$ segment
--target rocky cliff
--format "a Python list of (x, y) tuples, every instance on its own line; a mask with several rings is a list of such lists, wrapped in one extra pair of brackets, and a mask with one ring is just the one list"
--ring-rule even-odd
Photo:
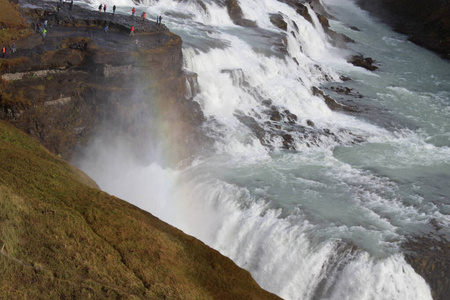
[[(168, 153), (161, 144), (158, 151), (172, 154), (166, 161), (178, 161), (200, 150), (198, 145), (205, 145), (205, 139), (198, 129), (204, 119), (198, 104), (190, 100), (194, 93), (189, 85), (195, 80), (195, 75), (182, 72), (181, 39), (169, 31), (164, 25), (158, 26), (153, 22), (135, 17), (85, 10), (75, 4), (70, 11), (68, 2), (57, 12), (51, 2), (21, 1), (22, 11), (28, 21), (28, 26), (37, 31), (36, 26), (48, 20), (48, 31), (45, 39), (36, 32), (16, 42), (18, 52), (9, 54), (6, 60), (1, 61), (2, 87), (0, 106), (0, 118), (5, 119), (32, 136), (38, 138), (46, 148), (68, 160), (72, 158), (75, 150), (85, 145), (102, 128), (109, 128), (111, 133), (129, 137), (128, 144), (135, 156), (145, 159), (149, 152), (147, 140), (166, 140), (168, 145), (178, 145)], [(171, 132), (156, 131), (147, 120), (158, 123), (161, 128), (174, 128)], [(135, 36), (129, 36), (131, 26), (135, 26)], [(106, 25), (110, 28), (107, 34), (103, 31)]]
[(396, 30), (407, 35), (412, 42), (436, 52), (448, 59), (450, 58), (450, 2), (443, 0), (430, 0), (428, 1), (418, 0), (357, 0), (362, 7), (380, 18)]

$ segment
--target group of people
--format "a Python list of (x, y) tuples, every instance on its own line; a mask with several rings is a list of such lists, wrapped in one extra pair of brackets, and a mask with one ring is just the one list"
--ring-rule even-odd
[[(156, 20), (157, 25), (161, 25), (162, 16), (158, 16), (157, 15)], [(147, 17), (145, 10), (144, 12), (142, 12), (141, 17), (144, 21), (146, 19), (146, 15)], [(133, 16), (134, 16), (136, 11), (135, 7), (133, 7), (131, 11), (132, 15)]]
[(7, 58), (6, 57), (7, 52), (7, 48), (10, 48), (11, 53), (16, 53), (17, 49), (17, 47), (15, 43), (13, 43), (10, 47), (6, 45), (3, 45), (1, 48), (1, 54), (3, 59)]
[[(161, 26), (162, 16), (157, 16), (156, 18), (156, 22), (157, 26)], [(129, 36), (134, 36), (135, 31), (135, 27), (133, 26), (131, 26)], [(145, 20), (147, 15), (145, 11), (143, 13), (142, 11), (141, 17), (143, 21)], [(132, 15), (133, 16), (134, 16), (136, 11), (135, 7), (133, 7), (131, 11)]]
[(40, 21), (37, 22), (35, 26), (36, 32), (37, 33), (41, 35), (44, 40), (46, 38), (49, 21), (47, 18), (42, 25)]
[[(101, 12), (103, 8), (103, 12), (106, 13), (107, 5), (105, 4), (100, 4), (98, 8), (100, 13), (101, 13)], [(113, 14), (115, 14), (116, 9), (116, 5), (113, 5), (112, 12), (113, 10)]]
[(156, 22), (159, 27), (161, 25), (162, 17), (163, 16), (157, 16), (156, 18)]

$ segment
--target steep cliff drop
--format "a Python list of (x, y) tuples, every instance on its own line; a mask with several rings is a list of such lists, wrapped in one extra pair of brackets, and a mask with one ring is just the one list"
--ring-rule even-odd
[[(153, 101), (161, 107), (155, 118), (183, 128), (184, 137), (167, 136), (186, 147), (195, 140), (196, 126), (202, 122), (202, 115), (195, 104), (190, 104), (184, 89), (189, 76), (181, 71), (181, 39), (163, 27), (154, 30), (154, 24), (147, 21), (136, 25), (136, 35), (131, 40), (127, 29), (129, 18), (116, 15), (114, 21), (104, 14), (101, 18), (74, 5), (69, 13), (67, 3), (57, 16), (49, 3), (38, 1), (21, 1), (22, 11), (33, 24), (47, 20), (48, 34), (44, 40), (39, 33), (30, 33), (12, 3), (0, 0), (2, 13), (9, 10), (19, 22), (9, 24), (0, 36), (5, 43), (17, 42), (17, 53), (9, 53), (5, 60), (1, 60), (2, 78), (0, 117), (10, 122), (0, 121), (0, 291), (2, 299), (202, 299), (280, 299), (261, 289), (248, 272), (239, 268), (229, 259), (195, 239), (130, 204), (100, 191), (96, 183), (83, 173), (43, 148), (33, 137), (37, 139), (51, 151), (67, 159), (71, 158), (76, 148), (82, 145), (104, 126), (116, 129), (111, 134), (127, 133), (133, 136), (128, 144), (132, 153), (145, 160), (139, 141), (148, 129), (137, 126), (131, 116), (152, 114), (147, 111), (148, 101)], [(189, 150), (181, 152), (171, 151), (174, 160), (186, 154)], [(106, 35), (102, 29), (106, 20), (111, 30)], [(10, 124), (26, 131), (27, 135)]]
[[(195, 152), (207, 141), (199, 131), (203, 116), (198, 104), (190, 99), (189, 83), (193, 75), (182, 71), (181, 39), (164, 26), (148, 20), (143, 21), (128, 15), (94, 12), (75, 4), (70, 11), (68, 4), (62, 6), (58, 12), (55, 8), (56, 2), (20, 1), (23, 13), (28, 17), (28, 23), (36, 32), (16, 42), (18, 51), (2, 63), (4, 85), (3, 84), (1, 117), (38, 139), (46, 148), (68, 160), (73, 159), (75, 151), (82, 156), (81, 149), (102, 129), (107, 129), (111, 137), (126, 136), (129, 141), (123, 141), (139, 160), (148, 160), (152, 150), (145, 146), (148, 140), (167, 140), (180, 147), (167, 151), (164, 144), (151, 149), (160, 153), (170, 153), (169, 161), (179, 161)], [(178, 129), (170, 132), (162, 132), (150, 124), (149, 119), (161, 125)], [(40, 22), (42, 30), (47, 19), (48, 23), (48, 35), (43, 39), (37, 27)], [(129, 36), (131, 26), (135, 26), (135, 36)], [(109, 32), (104, 34), (105, 23), (109, 25)], [(150, 107), (159, 107), (156, 111)]]

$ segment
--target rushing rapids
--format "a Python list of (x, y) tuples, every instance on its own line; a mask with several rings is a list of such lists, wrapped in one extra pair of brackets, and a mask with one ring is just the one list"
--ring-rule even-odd
[[(184, 69), (198, 75), (196, 82), (190, 82), (192, 99), (199, 103), (206, 118), (203, 131), (215, 140), (213, 155), (201, 154), (173, 169), (162, 167), (163, 157), (155, 157), (152, 165), (137, 165), (121, 148), (98, 142), (88, 147), (88, 156), (78, 164), (106, 191), (133, 203), (210, 245), (249, 271), (262, 287), (286, 299), (431, 299), (430, 287), (405, 260), (401, 245), (412, 236), (430, 235), (448, 239), (449, 211), (450, 146), (449, 101), (450, 89), (449, 64), (433, 54), (419, 48), (370, 17), (348, 0), (328, 0), (305, 3), (306, 13), (295, 8), (295, 1), (257, 0), (221, 1), (177, 1), (167, 0), (143, 1), (137, 6), (132, 0), (105, 1), (109, 6), (117, 5), (117, 13), (129, 14), (134, 5), (138, 13), (145, 11), (151, 21), (162, 15), (162, 23), (183, 38)], [(380, 70), (371, 72), (348, 63), (349, 57), (359, 53), (373, 57)], [(332, 40), (322, 19), (326, 13), (336, 17), (329, 21), (331, 28), (355, 41), (342, 49), (343, 35), (335, 34)], [(232, 14), (231, 2), (239, 4), (241, 13)], [(95, 10), (100, 1), (85, 1)]]

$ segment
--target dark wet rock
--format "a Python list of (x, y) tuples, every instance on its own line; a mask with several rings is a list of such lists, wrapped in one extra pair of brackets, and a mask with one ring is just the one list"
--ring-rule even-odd
[(315, 12), (324, 16), (329, 19), (332, 19), (333, 17), (333, 16), (329, 14), (325, 8), (323, 6), (320, 0), (308, 0), (309, 3), (311, 7)]
[[(328, 35), (335, 46), (343, 48), (346, 48), (346, 43), (355, 42), (345, 35), (334, 31), (330, 29), (329, 23), (328, 19), (332, 17), (329, 15), (319, 1), (312, 1), (311, 6), (316, 14), (320, 23), (325, 31)], [(296, 10), (296, 12), (312, 24), (313, 22), (308, 7), (302, 3), (298, 1), (292, 0), (277, 0), (290, 6)], [(298, 33), (298, 26), (297, 31)]]
[(354, 26), (350, 26), (349, 28), (355, 31), (360, 31), (360, 29)]
[(348, 95), (352, 96), (356, 98), (363, 98), (363, 97), (359, 92), (355, 92), (354, 89), (351, 88), (338, 86), (339, 87), (332, 86), (331, 89), (332, 90), (339, 94)]
[(292, 21), (293, 26), (297, 33), (299, 32), (299, 30), (298, 26), (295, 21)]
[(325, 30), (328, 35), (331, 39), (332, 43), (336, 46), (342, 48), (347, 48), (347, 43), (355, 43), (355, 41), (344, 34), (340, 33), (338, 33), (328, 28), (329, 29)]
[(316, 87), (312, 88), (313, 95), (317, 96), (323, 99), (327, 105), (331, 110), (337, 111), (341, 111), (356, 112), (355, 108), (340, 104), (328, 95), (327, 95), (322, 91)]
[(270, 19), (271, 23), (278, 27), (279, 28), (285, 31), (287, 30), (287, 24), (284, 20), (283, 16), (280, 14), (270, 14)]
[(236, 25), (237, 25), (245, 27), (256, 27), (256, 22), (254, 21), (243, 18), (243, 13), (241, 8), (237, 0), (225, 0), (225, 4), (227, 8), (228, 13), (230, 17)]
[(263, 100), (261, 103), (265, 106), (271, 106), (272, 104), (272, 100)]
[(450, 294), (450, 245), (449, 241), (442, 237), (438, 237), (434, 238), (430, 237), (412, 237), (401, 246), (405, 252), (405, 259), (414, 269), (418, 274), (422, 276), (429, 285), (431, 289), (432, 295), (434, 300), (446, 300)]
[(261, 144), (265, 146), (270, 147), (270, 145), (266, 140), (266, 132), (260, 125), (256, 120), (254, 117), (248, 116), (241, 113), (235, 113), (236, 118), (242, 123), (252, 130), (256, 137), (260, 140)]
[(272, 108), (270, 115), (270, 120), (275, 121), (281, 121), (282, 117), (280, 113), (276, 108)]
[(354, 55), (347, 61), (353, 64), (355, 66), (361, 67), (371, 71), (377, 70), (379, 68), (373, 64), (376, 62), (371, 58), (369, 57), (364, 57), (361, 55)]
[[(199, 0), (194, 1), (202, 8), (205, 13), (207, 10), (207, 8), (203, 1)], [(181, 0), (185, 2), (189, 0)]]
[(293, 124), (295, 124), (298, 120), (298, 119), (297, 115), (296, 115), (292, 113), (288, 110), (285, 110), (284, 113), (288, 121), (288, 123)]
[(353, 40), (347, 36), (341, 33), (338, 33), (330, 29), (329, 21), (328, 18), (323, 15), (317, 13), (318, 19), (324, 30), (330, 38), (333, 44), (338, 47), (343, 48), (347, 48), (346, 44), (349, 43), (354, 43), (354, 40)]
[(304, 5), (300, 3), (297, 4), (296, 12), (300, 15), (306, 20), (312, 24), (313, 23), (311, 15), (310, 16), (308, 8)]
[(344, 81), (344, 82), (352, 80), (351, 79), (351, 78), (347, 76), (343, 75), (340, 75), (340, 80)]
[(282, 136), (283, 140), (283, 148), (289, 150), (295, 150), (295, 146), (294, 145), (295, 141), (293, 137), (289, 134), (285, 134)]
[(441, 55), (445, 58), (450, 59), (450, 2), (441, 0), (431, 0), (427, 1), (417, 0), (357, 0), (361, 7), (367, 10), (372, 14), (380, 18), (399, 32), (408, 35), (409, 40)]
[(308, 147), (320, 147), (321, 141), (325, 136), (327, 140), (333, 140), (337, 143), (355, 144), (365, 142), (364, 138), (344, 129), (340, 130), (346, 137), (351, 136), (350, 140), (341, 141), (339, 137), (329, 129), (325, 128), (317, 128), (314, 122), (310, 120), (306, 120), (306, 126), (302, 125), (297, 115), (293, 114), (288, 110), (281, 107), (272, 106), (263, 113), (268, 115), (265, 117), (256, 114), (252, 116), (248, 116), (241, 112), (237, 112), (235, 116), (254, 133), (256, 137), (260, 140), (261, 144), (271, 150), (275, 149), (273, 145), (279, 145), (281, 140), (281, 149), (296, 151), (296, 145), (302, 144)]
[(328, 19), (324, 16), (319, 14), (317, 15), (318, 17), (319, 23), (321, 24), (324, 29), (328, 29), (330, 27)]

